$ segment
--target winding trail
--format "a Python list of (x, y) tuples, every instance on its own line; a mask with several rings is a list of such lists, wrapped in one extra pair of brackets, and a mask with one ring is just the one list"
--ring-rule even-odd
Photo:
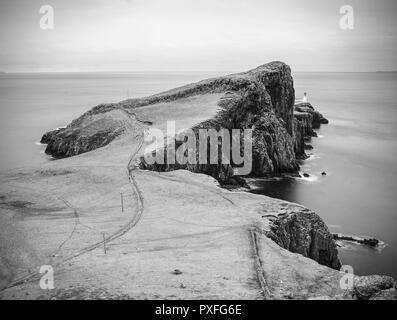
[[(47, 263), (55, 268), (61, 267), (69, 261), (83, 255), (112, 242), (121, 237), (136, 226), (142, 218), (144, 210), (144, 201), (142, 193), (134, 176), (134, 172), (138, 167), (136, 161), (138, 155), (144, 144), (144, 139), (147, 128), (144, 121), (140, 120), (134, 113), (128, 113), (129, 115), (135, 117), (136, 123), (140, 130), (137, 136), (139, 141), (135, 151), (130, 156), (126, 168), (126, 173), (131, 191), (136, 203), (137, 208), (132, 207), (132, 218), (124, 225), (108, 236), (101, 240), (84, 247), (54, 263), (51, 260)], [(252, 228), (243, 225), (243, 228), (248, 228), (250, 235), (251, 248), (253, 249), (254, 267), (255, 271), (262, 293), (264, 299), (269, 299), (270, 295), (263, 271), (258, 253), (257, 236)], [(73, 206), (70, 202), (63, 198), (59, 198), (66, 206), (72, 210), (75, 219), (74, 226), (70, 233), (62, 243), (57, 248), (54, 253), (50, 255), (51, 259), (59, 254), (67, 242), (74, 236), (79, 225), (84, 226), (80, 221), (79, 210)], [(4, 288), (0, 289), (0, 292), (26, 283), (38, 282), (42, 275), (38, 272), (37, 267), (35, 271), (27, 272), (18, 276)], [(239, 206), (221, 192), (216, 190), (205, 190), (208, 192), (220, 197), (233, 207), (238, 208)], [(223, 230), (229, 230), (237, 228), (241, 228), (241, 226), (215, 225), (207, 225), (207, 227), (222, 228), (211, 232), (219, 233)], [(179, 179), (175, 179), (170, 177), (162, 176), (161, 178), (167, 180), (182, 183), (187, 183)], [(189, 183), (199, 187), (203, 187), (200, 183)], [(193, 237), (198, 236), (195, 234), (182, 237)], [(188, 223), (185, 221), (174, 220), (180, 223)]]
[[(134, 162), (144, 143), (144, 136), (146, 128), (138, 123), (141, 121), (135, 117), (138, 125), (142, 131), (141, 138), (137, 149), (131, 155), (127, 167), (127, 174), (132, 193), (137, 202), (137, 207), (138, 207), (131, 220), (112, 234), (104, 238), (104, 240), (99, 241), (87, 246), (64, 258), (59, 262), (55, 264), (56, 268), (71, 260), (84, 254), (92, 251), (104, 245), (104, 243), (109, 243), (121, 237), (137, 225), (143, 216), (144, 206), (143, 196), (135, 179), (133, 173), (136, 168)], [(32, 282), (40, 279), (41, 275), (36, 271), (31, 271), (16, 277), (12, 282), (0, 290), (0, 292), (5, 290), (28, 282)], [(78, 210), (71, 205), (67, 200), (61, 199), (65, 204), (68, 207), (73, 210), (75, 219), (74, 227), (70, 235), (65, 239), (51, 256), (59, 253), (68, 240), (70, 240), (75, 232), (79, 222)]]

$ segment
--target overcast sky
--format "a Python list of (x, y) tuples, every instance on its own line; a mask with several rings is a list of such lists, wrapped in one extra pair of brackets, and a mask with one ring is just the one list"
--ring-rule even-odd
[[(14, 72), (59, 71), (168, 71), (199, 70), (232, 71), (244, 70), (274, 60), (286, 61), (296, 71), (360, 71), (397, 70), (397, 0), (391, 0), (182, 0), (0, 0), (0, 71)], [(341, 30), (339, 26), (339, 9), (345, 3), (354, 7), (355, 30)], [(55, 30), (42, 30), (39, 26), (40, 16), (39, 9), (44, 4), (53, 5), (55, 16)]]

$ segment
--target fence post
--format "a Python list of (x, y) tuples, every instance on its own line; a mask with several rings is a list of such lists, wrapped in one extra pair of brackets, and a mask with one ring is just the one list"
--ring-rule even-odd
[(124, 205), (123, 198), (123, 194), (124, 193), (120, 192), (121, 198), (121, 207), (123, 213), (124, 211)]
[(103, 239), (104, 251), (105, 255), (107, 253), (106, 246), (106, 241), (105, 232), (103, 232), (102, 235), (103, 235)]

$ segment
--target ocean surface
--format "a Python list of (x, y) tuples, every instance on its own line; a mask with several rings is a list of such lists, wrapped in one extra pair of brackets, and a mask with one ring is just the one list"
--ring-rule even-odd
[[(339, 251), (343, 264), (352, 266), (356, 274), (389, 274), (397, 279), (397, 166), (397, 73), (294, 73), (296, 96), (301, 98), (304, 92), (308, 92), (309, 101), (331, 121), (318, 130), (319, 137), (311, 140), (315, 150), (310, 151), (311, 157), (302, 164), (301, 171), (311, 174), (309, 179), (256, 180), (254, 192), (299, 203), (313, 209), (325, 220), (332, 232), (375, 237), (385, 242), (385, 248), (381, 250), (346, 243)], [(5, 171), (16, 168), (40, 165), (50, 159), (44, 154), (44, 146), (38, 144), (43, 133), (54, 128), (63, 126), (97, 104), (108, 102), (116, 102), (132, 97), (142, 97), (202, 79), (227, 73), (213, 72), (180, 72), (176, 73), (98, 73), (0, 74), (0, 170)], [(327, 172), (327, 176), (320, 176), (323, 171)]]

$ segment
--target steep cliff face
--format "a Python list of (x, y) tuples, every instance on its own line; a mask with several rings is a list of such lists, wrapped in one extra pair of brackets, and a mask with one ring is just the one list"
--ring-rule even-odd
[(312, 137), (317, 137), (317, 133), (313, 130), (320, 128), (320, 124), (328, 124), (328, 121), (322, 114), (315, 110), (313, 106), (309, 103), (299, 103), (294, 105), (293, 126), (293, 131), (294, 149), (295, 153), (298, 158), (305, 158), (305, 142)]
[[(219, 103), (221, 110), (216, 116), (215, 121), (217, 128), (236, 129), (253, 129), (252, 150), (253, 165), (251, 175), (256, 176), (263, 176), (269, 174), (279, 174), (285, 172), (295, 172), (299, 169), (294, 152), (294, 142), (292, 136), (288, 133), (288, 128), (292, 127), (292, 106), (294, 98), (294, 93), (293, 84), (289, 69), (282, 65), (279, 72), (275, 77), (273, 73), (267, 73), (266, 69), (256, 69), (252, 72), (258, 72), (257, 77), (261, 82), (252, 84), (249, 88), (236, 93), (231, 97), (224, 99)], [(197, 126), (208, 128), (208, 125), (201, 125)], [(272, 94), (268, 93), (271, 88)]]
[(293, 122), (293, 107), (295, 99), (295, 92), (290, 67), (285, 64), (276, 62), (265, 65), (249, 72), (259, 83), (263, 84), (271, 99), (271, 107), (275, 112), (277, 116), (284, 120), (287, 131), (290, 135), (292, 134)]
[[(294, 108), (295, 97), (294, 93), (293, 80), (289, 66), (281, 62), (272, 62), (247, 72), (206, 80), (145, 98), (125, 100), (119, 103), (99, 105), (72, 122), (66, 128), (46, 133), (42, 138), (42, 142), (47, 144), (46, 153), (58, 158), (73, 156), (105, 146), (125, 132), (135, 119), (133, 113), (140, 108), (160, 103), (176, 101), (191, 96), (199, 97), (214, 93), (225, 93), (218, 103), (220, 110), (216, 116), (201, 123), (193, 128), (196, 132), (199, 128), (229, 129), (253, 129), (253, 151), (252, 176), (276, 175), (287, 172), (296, 174), (299, 168), (297, 158), (304, 155), (304, 140), (309, 136), (314, 135), (313, 129), (323, 120), (309, 104), (303, 104)], [(141, 168), (159, 171), (168, 171), (178, 169), (187, 169), (194, 172), (200, 172), (209, 174), (221, 181), (229, 179), (233, 174), (234, 164), (228, 165), (219, 164), (207, 165), (174, 165), (167, 162), (163, 164), (149, 164), (142, 158)], [(192, 113), (200, 111), (192, 109)]]
[(114, 109), (104, 113), (85, 115), (79, 118), (66, 127), (49, 132), (43, 135), (41, 142), (47, 144), (45, 152), (56, 158), (63, 158), (78, 155), (107, 145), (126, 130), (131, 120), (130, 116), (122, 110), (118, 109)]
[(295, 208), (294, 210), (283, 213), (275, 217), (270, 217), (270, 230), (264, 233), (270, 238), (282, 247), (292, 252), (301, 254), (331, 268), (339, 270), (341, 266), (338, 256), (336, 245), (328, 228), (317, 214), (305, 208)]
[(329, 122), (320, 112), (316, 111), (314, 107), (309, 103), (299, 103), (294, 106), (294, 114), (296, 118), (302, 117), (305, 116), (309, 116), (311, 120), (310, 119), (310, 124), (313, 130), (314, 129), (319, 129), (321, 124), (328, 124)]
[[(287, 122), (292, 125), (290, 110), (289, 104), (293, 101), (293, 90), (291, 77), (287, 79), (283, 72), (290, 72), (283, 64), (279, 75), (274, 77), (272, 72), (268, 73), (267, 68), (263, 67), (240, 76), (254, 79), (254, 74), (265, 82), (251, 82), (249, 86), (238, 91), (227, 91), (218, 103), (220, 110), (214, 118), (203, 122), (192, 128), (198, 141), (198, 129), (226, 129), (230, 131), (234, 129), (253, 129), (252, 142), (252, 176), (263, 176), (269, 174), (279, 174), (285, 172), (296, 172), (299, 168), (295, 157), (293, 140), (286, 127)], [(200, 164), (193, 165), (189, 164), (182, 165), (178, 164), (171, 164), (166, 157), (164, 164), (148, 164), (142, 156), (141, 163), (141, 168), (158, 171), (170, 171), (178, 169), (185, 169), (195, 172), (207, 173), (220, 181), (225, 181), (232, 177), (234, 164), (226, 165), (221, 163), (204, 165)], [(280, 93), (272, 97), (267, 90), (268, 86), (275, 92)], [(288, 92), (289, 96), (287, 100), (280, 94)], [(198, 163), (199, 155), (197, 146), (196, 153), (196, 162)], [(278, 105), (281, 111), (275, 108), (274, 104)], [(234, 75), (232, 80), (238, 76)]]
[[(289, 67), (282, 62), (273, 62), (245, 73), (237, 74), (222, 78), (214, 90), (222, 92), (227, 89), (224, 96), (219, 102), (220, 110), (214, 118), (199, 124), (192, 129), (203, 129), (253, 129), (252, 145), (253, 149), (253, 159), (251, 176), (260, 176), (290, 172), (297, 172), (298, 166), (294, 150), (294, 141), (292, 136), (293, 128), (293, 114), (294, 94), (293, 81)], [(149, 164), (142, 158), (141, 168), (159, 171), (166, 171), (183, 168), (196, 172), (209, 173), (221, 182), (228, 179), (233, 175), (232, 166), (219, 164), (215, 165), (169, 165), (167, 158), (165, 164)], [(244, 87), (230, 84), (236, 83), (245, 83)], [(225, 82), (229, 83), (227, 87), (218, 85)]]
[(369, 276), (354, 276), (354, 282), (353, 293), (356, 298), (360, 300), (378, 300), (397, 300), (397, 292), (395, 288), (395, 282), (393, 278), (388, 276), (371, 275)]

